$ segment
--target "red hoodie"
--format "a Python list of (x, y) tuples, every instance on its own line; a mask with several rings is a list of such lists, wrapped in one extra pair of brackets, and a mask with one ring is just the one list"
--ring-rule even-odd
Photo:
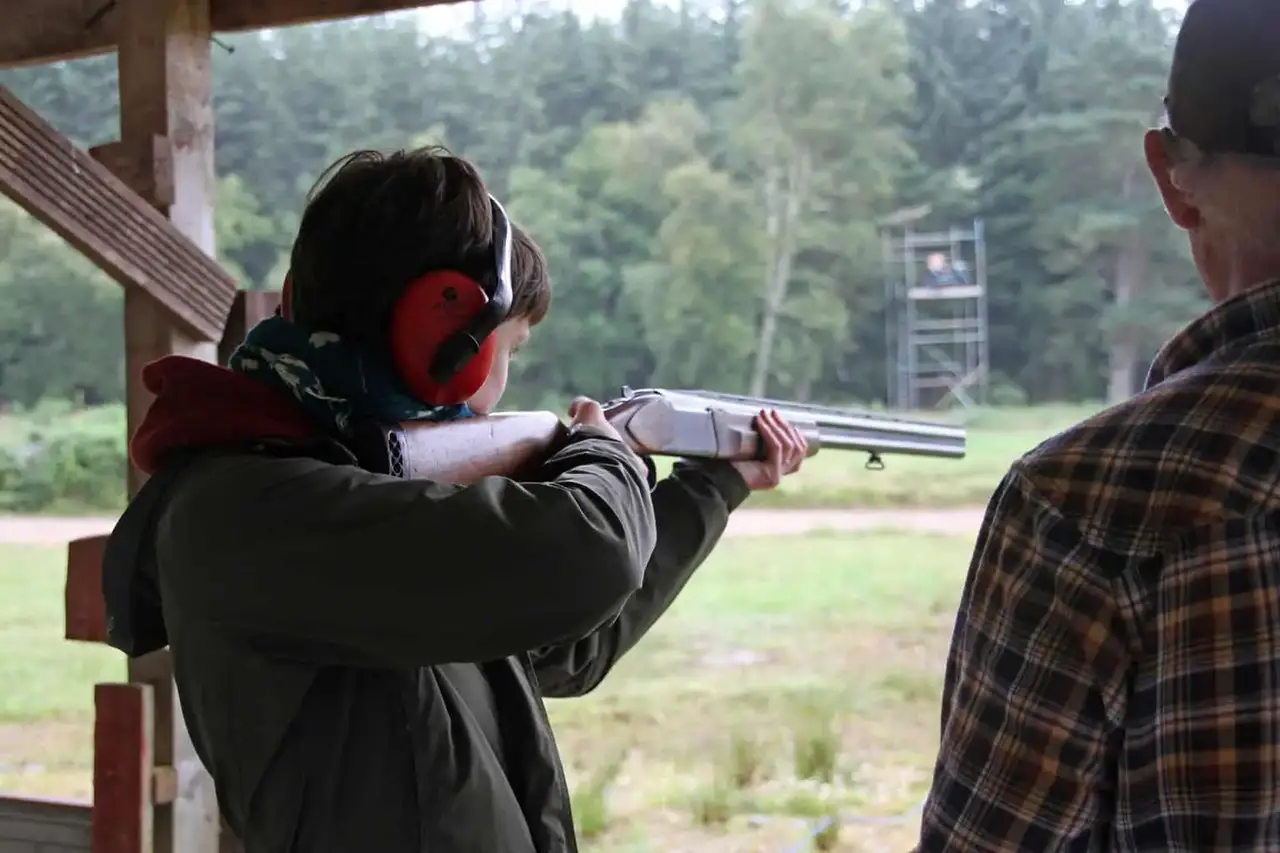
[(141, 373), (144, 387), (156, 397), (131, 440), (129, 450), (132, 462), (149, 476), (159, 469), (172, 451), (192, 447), (225, 445), (257, 438), (303, 439), (316, 437), (318, 430), (298, 404), (267, 386), (232, 370), (184, 356), (166, 356), (146, 365)]

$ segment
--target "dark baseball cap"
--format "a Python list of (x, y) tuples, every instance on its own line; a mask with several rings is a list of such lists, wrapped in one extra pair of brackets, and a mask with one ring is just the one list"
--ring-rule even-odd
[(1280, 0), (1194, 0), (1187, 10), (1177, 38), (1165, 101), (1169, 129), (1207, 153), (1233, 153), (1280, 159)]

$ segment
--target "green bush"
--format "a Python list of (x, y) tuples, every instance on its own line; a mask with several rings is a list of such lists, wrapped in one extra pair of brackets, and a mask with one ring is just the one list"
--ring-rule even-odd
[(127, 459), (124, 410), (121, 406), (107, 406), (74, 413), (54, 409), (38, 410), (28, 415), (0, 417), (0, 512), (25, 513), (50, 512), (108, 512), (120, 509), (124, 502)]

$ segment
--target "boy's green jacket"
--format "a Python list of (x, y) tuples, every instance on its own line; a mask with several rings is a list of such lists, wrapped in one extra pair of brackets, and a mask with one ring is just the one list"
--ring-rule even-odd
[[(103, 573), (111, 642), (133, 655), (171, 645), (179, 699), (195, 747), (215, 781), (223, 815), (250, 853), (565, 853), (576, 850), (567, 785), (541, 698), (581, 696), (593, 689), (663, 613), (722, 535), (730, 512), (749, 494), (741, 477), (725, 463), (679, 463), (671, 476), (652, 486), (650, 472), (616, 440), (581, 427), (549, 461), (538, 484), (494, 478), (467, 488), (389, 478), (364, 471), (340, 444), (315, 436), (284, 402), (237, 383), (252, 381), (212, 366), (165, 360), (143, 377), (160, 394), (131, 449), (136, 463), (153, 474), (113, 532)], [(236, 399), (234, 410), (210, 401)]]

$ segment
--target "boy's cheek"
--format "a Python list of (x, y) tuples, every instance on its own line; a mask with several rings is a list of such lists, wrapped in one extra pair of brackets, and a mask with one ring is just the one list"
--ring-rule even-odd
[(486, 382), (481, 388), (468, 402), (468, 407), (477, 414), (484, 415), (491, 413), (500, 400), (505, 390), (507, 371), (506, 359), (501, 357), (496, 362)]
[(487, 415), (491, 413), (497, 401), (487, 388), (482, 389), (468, 401), (467, 406), (474, 413), (478, 415)]

